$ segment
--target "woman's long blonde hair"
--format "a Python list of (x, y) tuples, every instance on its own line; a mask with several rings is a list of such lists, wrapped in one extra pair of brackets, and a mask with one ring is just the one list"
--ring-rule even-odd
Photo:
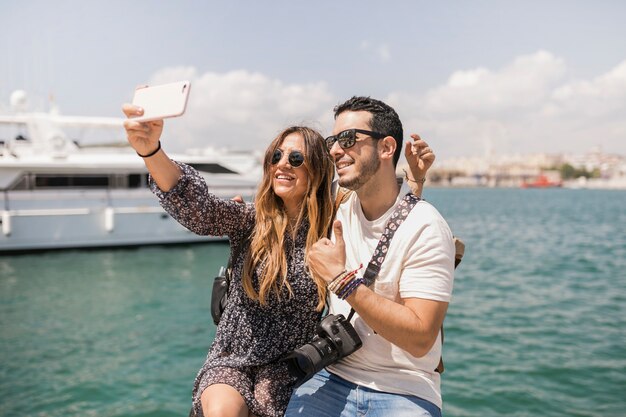
[[(331, 188), (334, 174), (334, 168), (323, 137), (316, 131), (308, 127), (292, 126), (282, 131), (272, 142), (265, 152), (264, 161), (264, 173), (255, 198), (256, 222), (251, 238), (250, 250), (245, 261), (243, 275), (243, 287), (250, 299), (259, 300), (261, 305), (267, 305), (267, 297), (272, 294), (279, 298), (282, 287), (286, 287), (291, 296), (292, 292), (288, 279), (287, 257), (285, 251), (284, 238), (289, 226), (289, 220), (285, 211), (282, 199), (275, 194), (272, 186), (271, 161), (274, 152), (289, 134), (297, 133), (303, 138), (305, 162), (300, 169), (307, 169), (309, 181), (306, 194), (303, 200), (297, 221), (292, 234), (295, 244), (295, 236), (304, 219), (308, 220), (310, 226), (306, 239), (305, 254), (309, 251), (310, 247), (321, 238), (327, 236), (332, 220), (334, 205)], [(327, 292), (325, 282), (319, 278), (313, 278), (317, 286), (319, 312), (323, 309)], [(254, 289), (252, 281), (253, 271), (259, 267), (259, 292)]]

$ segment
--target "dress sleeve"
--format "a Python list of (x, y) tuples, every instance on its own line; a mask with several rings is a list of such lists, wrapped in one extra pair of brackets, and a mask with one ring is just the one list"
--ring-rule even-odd
[(176, 186), (167, 192), (161, 191), (150, 175), (149, 182), (150, 189), (158, 198), (161, 205), (166, 212), (182, 225), (191, 231), (199, 235), (222, 236), (231, 236), (249, 227), (248, 225), (254, 222), (254, 208), (252, 204), (243, 204), (230, 200), (219, 198), (210, 192), (204, 178), (192, 167), (182, 163), (174, 162), (180, 167), (182, 174)]

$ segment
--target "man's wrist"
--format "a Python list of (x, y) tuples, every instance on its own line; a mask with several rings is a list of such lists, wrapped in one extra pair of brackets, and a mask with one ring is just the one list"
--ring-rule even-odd
[(331, 281), (327, 283), (327, 289), (337, 295), (340, 299), (344, 299), (350, 295), (359, 285), (364, 283), (364, 279), (360, 277), (357, 277), (357, 272), (362, 268), (362, 264), (356, 269), (351, 271), (345, 270), (340, 273)]
[(410, 177), (407, 171), (405, 169), (404, 173), (405, 173), (404, 179), (408, 182), (418, 184), (424, 184), (426, 180), (426, 177), (425, 172), (422, 177), (414, 178), (412, 178), (412, 174)]

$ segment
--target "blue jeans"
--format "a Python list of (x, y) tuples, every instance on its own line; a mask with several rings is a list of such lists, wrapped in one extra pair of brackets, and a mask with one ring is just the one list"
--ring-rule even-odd
[(430, 402), (414, 396), (397, 394), (385, 393), (356, 385), (328, 372), (324, 369), (297, 389), (292, 396), (284, 417), (302, 416), (315, 417), (359, 417), (363, 416), (372, 417), (441, 417), (441, 410)]

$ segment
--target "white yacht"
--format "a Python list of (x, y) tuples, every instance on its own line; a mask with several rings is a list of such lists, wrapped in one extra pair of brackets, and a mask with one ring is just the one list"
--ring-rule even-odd
[[(25, 100), (24, 92), (18, 91), (11, 96), (11, 111), (0, 112), (0, 253), (31, 250), (198, 242), (221, 239), (197, 236), (180, 225), (160, 208), (156, 198), (147, 187), (147, 172), (142, 161), (127, 144), (121, 118), (76, 117), (59, 115), (54, 109), (44, 113), (21, 111)], [(190, 154), (171, 154), (172, 158), (192, 165), (202, 173), (212, 191), (226, 199), (240, 194), (246, 199), (251, 199), (261, 176), (261, 155), (251, 152), (239, 153), (207, 149)], [(78, 128), (84, 132), (103, 129), (113, 132), (117, 144), (99, 145), (84, 145), (68, 137), (67, 130)]]

